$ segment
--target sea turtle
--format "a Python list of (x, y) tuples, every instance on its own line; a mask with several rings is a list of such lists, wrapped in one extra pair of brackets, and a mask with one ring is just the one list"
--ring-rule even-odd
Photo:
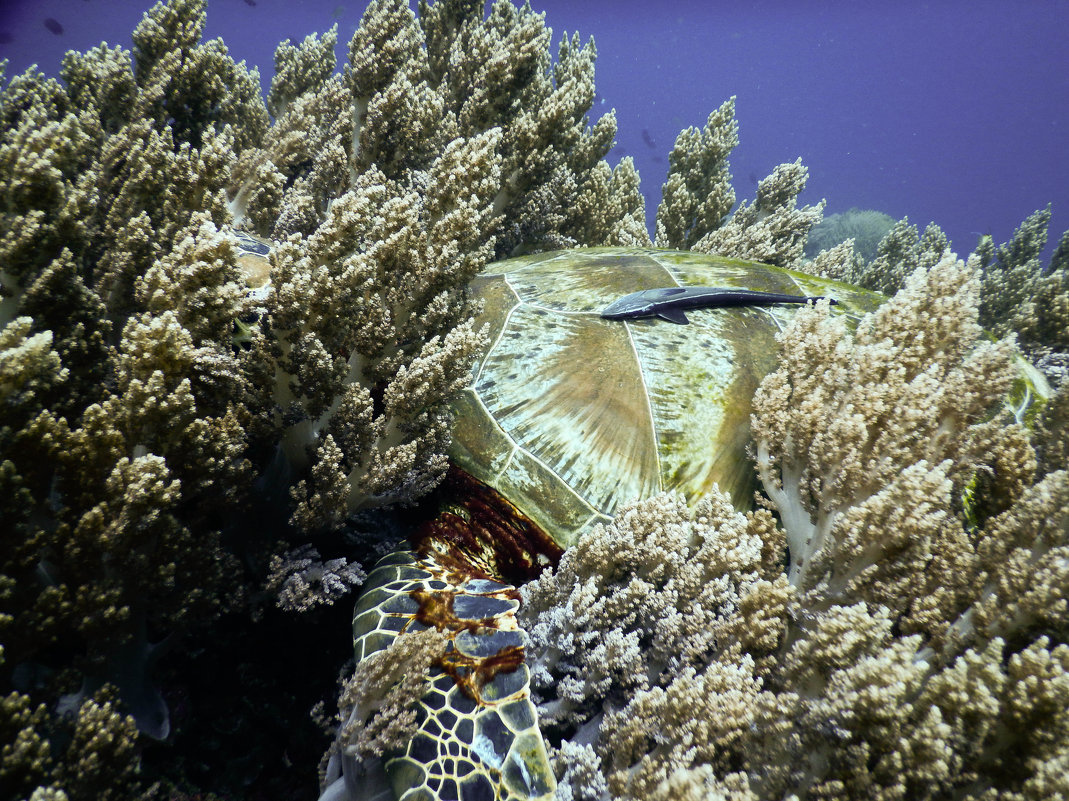
[[(390, 554), (370, 573), (354, 611), (353, 634), (357, 662), (388, 645), (401, 633), (435, 625), (450, 634), (452, 648), (417, 709), (419, 730), (404, 751), (384, 759), (385, 777), (370, 777), (337, 754), (328, 769), (323, 799), (396, 797), (409, 801), (549, 798), (555, 785), (528, 691), (528, 669), (523, 663), (524, 636), (514, 617), (519, 601), (514, 585), (537, 574), (590, 526), (609, 521), (620, 503), (672, 488), (695, 500), (717, 483), (742, 507), (752, 498), (754, 472), (745, 455), (751, 399), (759, 382), (775, 365), (776, 335), (797, 308), (789, 305), (707, 309), (688, 302), (689, 326), (672, 310), (618, 302), (632, 293), (665, 290), (652, 296), (661, 303), (682, 288), (713, 287), (797, 296), (827, 295), (836, 301), (835, 311), (855, 320), (881, 303), (882, 296), (858, 288), (760, 264), (689, 252), (598, 248), (530, 254), (488, 266), (472, 285), (483, 305), (478, 324), (488, 324), (490, 344), (455, 404), (456, 419), (449, 474), (435, 496), (438, 513), (412, 533), (411, 548)], [(263, 257), (263, 244), (245, 236), (238, 244), (253, 262)]]

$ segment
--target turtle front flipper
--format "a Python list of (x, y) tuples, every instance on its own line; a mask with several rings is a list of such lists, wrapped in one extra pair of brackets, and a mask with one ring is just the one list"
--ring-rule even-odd
[[(388, 647), (398, 636), (435, 626), (448, 636), (449, 646), (443, 657), (427, 672), (431, 687), (416, 705), (416, 732), (403, 749), (383, 756), (386, 779), (394, 797), (402, 801), (489, 801), (549, 798), (556, 786), (530, 697), (528, 668), (523, 662), (525, 637), (514, 616), (519, 604), (516, 588), (485, 578), (460, 576), (454, 566), (447, 568), (434, 557), (401, 550), (385, 557), (372, 571), (353, 615), (354, 644), (357, 663)], [(332, 797), (349, 797), (337, 789)]]

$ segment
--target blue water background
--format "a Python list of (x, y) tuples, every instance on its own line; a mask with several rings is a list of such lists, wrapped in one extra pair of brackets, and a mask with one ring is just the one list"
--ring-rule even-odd
[[(598, 49), (596, 114), (616, 108), (620, 132), (609, 162), (632, 155), (641, 173), (651, 225), (674, 138), (682, 127), (701, 124), (725, 98), (736, 94), (741, 143), (730, 159), (739, 198), (752, 198), (756, 183), (780, 163), (801, 156), (811, 173), (804, 203), (827, 198), (827, 214), (855, 206), (875, 209), (919, 223), (938, 222), (961, 254), (970, 250), (981, 233), (1003, 242), (1027, 214), (1053, 203), (1052, 240), (1069, 227), (1069, 2), (1058, 0), (1027, 2), (822, 2), (767, 0), (754, 2), (534, 0), (534, 10), (545, 11), (557, 41), (564, 30), (595, 38)], [(130, 32), (150, 3), (139, 0), (0, 0), (0, 57), (9, 58), (8, 76), (33, 63), (55, 75), (65, 50), (89, 48), (102, 40), (130, 47)], [(339, 60), (366, 4), (321, 0), (210, 0), (206, 36), (223, 36), (234, 58), (259, 66), (265, 86), (270, 82), (274, 46), (283, 38), (297, 39), (339, 23)]]

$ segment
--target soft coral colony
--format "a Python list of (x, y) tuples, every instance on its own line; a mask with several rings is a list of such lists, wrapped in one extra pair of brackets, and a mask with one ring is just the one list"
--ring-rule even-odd
[[(264, 103), (257, 73), (233, 62), (221, 41), (202, 42), (204, 2), (181, 0), (155, 6), (134, 32), (132, 52), (104, 46), (65, 57), (59, 82), (33, 70), (11, 78), (0, 97), (0, 400), (0, 633), (6, 690), (0, 777), (13, 798), (119, 798), (145, 790), (137, 775), (138, 735), (168, 737), (168, 707), (147, 674), (165, 641), (254, 604), (266, 576), (291, 608), (314, 608), (363, 578), (330, 534), (356, 510), (415, 501), (443, 476), (450, 421), (447, 405), (481, 342), (466, 282), (496, 256), (579, 245), (650, 245), (636, 171), (626, 158), (613, 170), (604, 160), (616, 132), (611, 113), (592, 123), (594, 46), (565, 36), (554, 61), (543, 17), (505, 2), (420, 2), (418, 18), (402, 2), (372, 2), (337, 75), (334, 31), (276, 51), (276, 74)], [(764, 508), (742, 514), (716, 493), (693, 508), (668, 495), (640, 502), (586, 536), (523, 594), (533, 684), (563, 798), (1069, 798), (1069, 494), (1064, 356), (1069, 319), (1069, 238), (1047, 268), (1038, 263), (1047, 221), (1034, 214), (1010, 243), (958, 262), (938, 233), (896, 226), (867, 265), (845, 243), (803, 263), (802, 246), (822, 207), (796, 207), (807, 174), (800, 162), (779, 166), (736, 211), (726, 162), (737, 136), (731, 100), (677, 140), (656, 225), (656, 244), (750, 258), (900, 290), (851, 335), (821, 306), (802, 312), (781, 338), (781, 366), (760, 385), (752, 428)], [(1012, 345), (986, 342), (978, 321), (1001, 335), (1016, 330), (1059, 388), (1038, 421), (1014, 413)], [(246, 269), (233, 229), (273, 240), (270, 282)], [(257, 535), (242, 518), (289, 491), (288, 530)], [(324, 564), (308, 537), (340, 554)]]
[(571, 798), (1063, 798), (1069, 790), (1064, 769), (1069, 751), (1069, 648), (1065, 643), (1069, 578), (1069, 484), (1064, 469), (1040, 478), (1026, 428), (991, 414), (1014, 379), (1006, 343), (978, 342), (977, 307), (980, 285), (977, 270), (947, 254), (929, 269), (915, 272), (894, 298), (862, 322), (852, 337), (823, 305), (802, 311), (781, 338), (781, 365), (760, 384), (752, 428), (766, 507), (743, 515), (717, 492), (690, 510), (676, 497), (662, 496), (634, 505), (566, 551), (557, 571), (523, 587), (522, 617), (533, 639), (533, 677), (543, 722), (560, 737), (559, 766)]

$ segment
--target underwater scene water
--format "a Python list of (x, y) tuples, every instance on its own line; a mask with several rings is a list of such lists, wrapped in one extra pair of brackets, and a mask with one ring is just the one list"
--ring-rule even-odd
[[(731, 159), (741, 193), (751, 189), (778, 163), (801, 157), (812, 177), (801, 199), (810, 203), (826, 198), (828, 215), (853, 208), (874, 209), (921, 226), (936, 221), (960, 253), (970, 250), (982, 234), (1003, 242), (1030, 212), (1052, 204), (1051, 230), (1069, 229), (1069, 48), (1063, 33), (1069, 23), (1069, 6), (1056, 0), (908, 2), (901, 3), (767, 0), (733, 3), (676, 0), (648, 4), (629, 0), (550, 1), (531, 4), (558, 38), (564, 32), (594, 39), (598, 48), (594, 114), (616, 109), (619, 129), (609, 162), (631, 154), (642, 177), (648, 218), (656, 207), (671, 145), (681, 128), (699, 124), (728, 97), (735, 95), (741, 140)], [(124, 45), (148, 3), (129, 0), (5, 0), (0, 6), (0, 57), (9, 59), (8, 75), (34, 63), (53, 75), (66, 49), (85, 49), (103, 41)], [(205, 37), (223, 36), (232, 56), (258, 68), (265, 88), (271, 79), (274, 45), (339, 25), (337, 52), (341, 57), (364, 8), (363, 4), (315, 0), (216, 0), (210, 3)]]
[(0, 0), (0, 708), (0, 801), (442, 801), (911, 800), (1043, 801), (1069, 798), (1069, 9), (1067, 2), (515, 2), (511, 0), (161, 0)]

